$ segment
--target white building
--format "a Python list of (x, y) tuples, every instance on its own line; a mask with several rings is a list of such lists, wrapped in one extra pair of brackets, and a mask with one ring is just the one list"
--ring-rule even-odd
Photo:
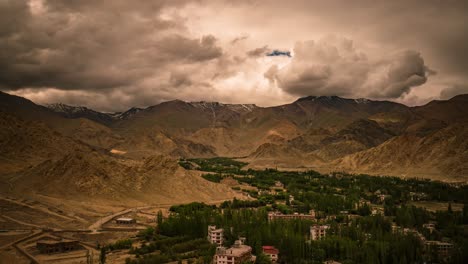
[(132, 218), (125, 217), (121, 217), (116, 219), (115, 218), (115, 223), (121, 225), (132, 225), (136, 224), (136, 220)]
[(236, 240), (234, 245), (230, 248), (226, 249), (225, 247), (218, 247), (214, 256), (213, 263), (216, 264), (239, 264), (249, 262), (255, 262), (256, 257), (252, 255), (252, 248), (249, 246), (243, 244), (241, 240)]
[(284, 184), (282, 182), (278, 181), (275, 182), (275, 187), (282, 188), (284, 188)]
[(208, 234), (207, 238), (210, 243), (219, 245), (220, 246), (224, 243), (223, 236), (224, 231), (222, 228), (218, 228), (214, 225), (209, 225), (208, 228)]
[(326, 235), (327, 230), (331, 227), (328, 225), (314, 225), (310, 227), (310, 234), (311, 240), (318, 240), (323, 239)]

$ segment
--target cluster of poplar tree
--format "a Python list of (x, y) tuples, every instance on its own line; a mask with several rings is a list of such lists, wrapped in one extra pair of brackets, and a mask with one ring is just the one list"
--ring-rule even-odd
[[(217, 173), (203, 176), (205, 179), (217, 182), (226, 177), (232, 177), (240, 182), (256, 187), (260, 192), (249, 190), (248, 194), (257, 199), (252, 201), (243, 201), (235, 200), (223, 203), (220, 207), (196, 203), (171, 207), (171, 216), (165, 220), (159, 213), (156, 227), (148, 236), (167, 237), (156, 244), (160, 246), (174, 238), (182, 238), (188, 240), (181, 248), (187, 247), (199, 239), (207, 239), (207, 226), (213, 224), (224, 229), (225, 246), (230, 247), (239, 236), (246, 237), (246, 243), (252, 247), (258, 263), (269, 263), (261, 251), (261, 245), (272, 245), (280, 249), (280, 263), (322, 263), (326, 260), (336, 260), (342, 263), (415, 263), (441, 262), (436, 255), (428, 255), (418, 237), (410, 233), (392, 232), (391, 224), (418, 230), (431, 240), (449, 239), (456, 245), (449, 262), (456, 263), (468, 263), (468, 243), (464, 225), (468, 225), (468, 186), (421, 179), (404, 179), (393, 177), (380, 177), (339, 173), (324, 175), (314, 171), (294, 172), (271, 169), (259, 170), (243, 170), (244, 163), (226, 158), (202, 159), (181, 160), (180, 164), (187, 169), (194, 169)], [(298, 212), (307, 213), (312, 209), (316, 210), (321, 221), (332, 214), (337, 217), (325, 220), (331, 226), (325, 239), (318, 241), (310, 241), (310, 226), (317, 223), (304, 220), (278, 221), (268, 221), (267, 213), (272, 210), (288, 213)], [(450, 207), (444, 211), (432, 212), (410, 205), (413, 199), (466, 204), (462, 212), (454, 212)], [(206, 250), (199, 254), (199, 263), (209, 263), (214, 252)], [(384, 215), (371, 216), (370, 203), (384, 207)], [(437, 231), (430, 233), (422, 226), (429, 221), (437, 221)], [(361, 216), (351, 219), (343, 211)], [(283, 184), (285, 188), (277, 188), (278, 181)], [(386, 199), (381, 198), (382, 193)]]
[(310, 241), (310, 227), (315, 222), (303, 220), (268, 221), (268, 211), (266, 207), (250, 209), (217, 208), (216, 207), (195, 203), (172, 208), (173, 214), (167, 219), (161, 219), (156, 234), (170, 237), (187, 236), (193, 238), (207, 238), (207, 226), (213, 224), (224, 229), (225, 246), (230, 247), (238, 237), (246, 237), (246, 243), (252, 247), (254, 254), (261, 255), (261, 246), (266, 245), (272, 245), (280, 249), (280, 263), (321, 263), (326, 260), (334, 259), (346, 263), (413, 263), (422, 262), (422, 244), (413, 235), (395, 234), (391, 233), (391, 223), (382, 216), (368, 216), (353, 220), (346, 219), (341, 223), (333, 222), (329, 223), (331, 227), (326, 238), (319, 241)]

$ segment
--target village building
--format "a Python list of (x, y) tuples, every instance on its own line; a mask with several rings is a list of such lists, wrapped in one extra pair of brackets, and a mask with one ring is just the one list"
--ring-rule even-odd
[(335, 215), (327, 215), (325, 218), (326, 221), (334, 220), (338, 217)]
[(284, 188), (284, 184), (282, 182), (278, 181), (275, 182), (275, 187), (280, 188)]
[(426, 193), (420, 192), (411, 192), (409, 193), (411, 201), (416, 201), (427, 200), (428, 196)]
[(224, 229), (220, 228), (218, 228), (214, 225), (209, 225), (208, 228), (208, 234), (207, 238), (210, 243), (219, 245), (220, 246), (223, 244), (224, 240), (223, 236), (224, 234)]
[(136, 220), (132, 218), (122, 217), (121, 218), (117, 218), (115, 221), (116, 224), (123, 225), (132, 225), (136, 224)]
[(393, 234), (398, 233), (408, 235), (406, 234), (411, 234), (416, 237), (422, 242), (426, 242), (426, 238), (419, 232), (416, 229), (412, 228), (403, 228), (395, 224), (392, 224), (391, 228)]
[(364, 233), (364, 240), (366, 241), (372, 239), (372, 234), (370, 233)]
[(256, 257), (252, 255), (252, 249), (250, 246), (244, 245), (241, 240), (236, 240), (234, 245), (231, 248), (219, 247), (216, 250), (216, 254), (214, 255), (213, 262), (215, 264), (239, 264), (249, 262), (255, 262)]
[(314, 220), (316, 219), (316, 215), (314, 210), (312, 210), (308, 213), (310, 214), (301, 214), (297, 213), (291, 214), (284, 214), (277, 212), (272, 212), (268, 213), (268, 219), (269, 221), (280, 220), (292, 220), (296, 219), (309, 220)]
[(435, 224), (433, 223), (426, 223), (428, 224), (423, 224), (423, 228), (424, 228), (428, 229), (431, 234), (432, 234), (432, 233), (435, 229)]
[(44, 254), (61, 253), (79, 249), (81, 247), (80, 246), (77, 240), (70, 240), (66, 239), (58, 240), (46, 239), (48, 240), (40, 240), (36, 242), (36, 247), (40, 253)]
[(311, 240), (319, 240), (325, 238), (326, 236), (327, 230), (331, 227), (328, 225), (312, 225), (310, 228), (310, 234)]
[(360, 198), (358, 202), (356, 204), (355, 202), (354, 209), (358, 209), (360, 207), (372, 204), (369, 202), (371, 201), (365, 200), (367, 199)]
[(452, 251), (454, 247), (452, 243), (445, 242), (439, 241), (425, 241), (424, 243), (425, 249), (427, 252), (431, 252), (435, 251), (439, 257), (440, 258), (445, 258), (450, 257)]
[(264, 254), (269, 257), (272, 263), (277, 263), (278, 261), (279, 254), (279, 250), (277, 249), (273, 246), (263, 246), (262, 248), (263, 254)]
[(353, 220), (363, 217), (357, 214), (347, 214), (346, 217), (348, 220)]
[(382, 207), (373, 207), (371, 210), (371, 214), (375, 216), (376, 215), (384, 215), (384, 208)]
[(382, 191), (380, 190), (378, 190), (373, 193), (376, 195), (379, 200), (379, 202), (384, 202), (385, 200), (386, 199), (391, 197), (391, 195), (386, 194), (382, 193)]
[(383, 203), (385, 200), (386, 199), (391, 197), (391, 195), (381, 194), (377, 196), (380, 202)]

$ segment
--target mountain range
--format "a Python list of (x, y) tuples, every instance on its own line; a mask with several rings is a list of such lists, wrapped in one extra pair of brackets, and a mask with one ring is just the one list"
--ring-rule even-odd
[(137, 200), (154, 199), (151, 188), (158, 186), (160, 198), (170, 196), (168, 189), (190, 185), (202, 196), (222, 198), (232, 194), (228, 188), (207, 186), (211, 184), (176, 165), (178, 158), (213, 157), (221, 156), (237, 158), (248, 162), (248, 167), (260, 168), (273, 167), (280, 169), (314, 169), (322, 172), (339, 171), (408, 177), (420, 177), (450, 181), (468, 181), (468, 95), (459, 95), (447, 100), (434, 101), (422, 106), (410, 107), (395, 102), (364, 99), (348, 99), (335, 96), (310, 96), (301, 98), (289, 104), (271, 107), (261, 107), (250, 104), (226, 104), (215, 102), (186, 102), (179, 100), (165, 102), (145, 108), (132, 108), (125, 112), (113, 113), (104, 113), (84, 107), (55, 104), (41, 106), (24, 98), (0, 92), (0, 179), (16, 189), (27, 190), (47, 179), (38, 192), (56, 193), (58, 184), (70, 186), (64, 195), (70, 194), (101, 195), (116, 197), (131, 190)]

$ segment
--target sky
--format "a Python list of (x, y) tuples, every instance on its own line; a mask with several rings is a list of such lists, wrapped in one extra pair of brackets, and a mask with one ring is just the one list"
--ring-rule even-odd
[(294, 1), (247, 0), (141, 1), (114, 0), (110, 1), (86, 0), (0, 0), (0, 90), (28, 98), (39, 104), (56, 103), (85, 106), (102, 111), (121, 111), (133, 107), (143, 107), (174, 99), (189, 101), (217, 101), (227, 103), (253, 103), (263, 107), (289, 103), (303, 96), (337, 95), (348, 98), (364, 98), (395, 101), (409, 105), (421, 105), (435, 99), (448, 99), (458, 94), (468, 93), (468, 1), (335, 1)]

